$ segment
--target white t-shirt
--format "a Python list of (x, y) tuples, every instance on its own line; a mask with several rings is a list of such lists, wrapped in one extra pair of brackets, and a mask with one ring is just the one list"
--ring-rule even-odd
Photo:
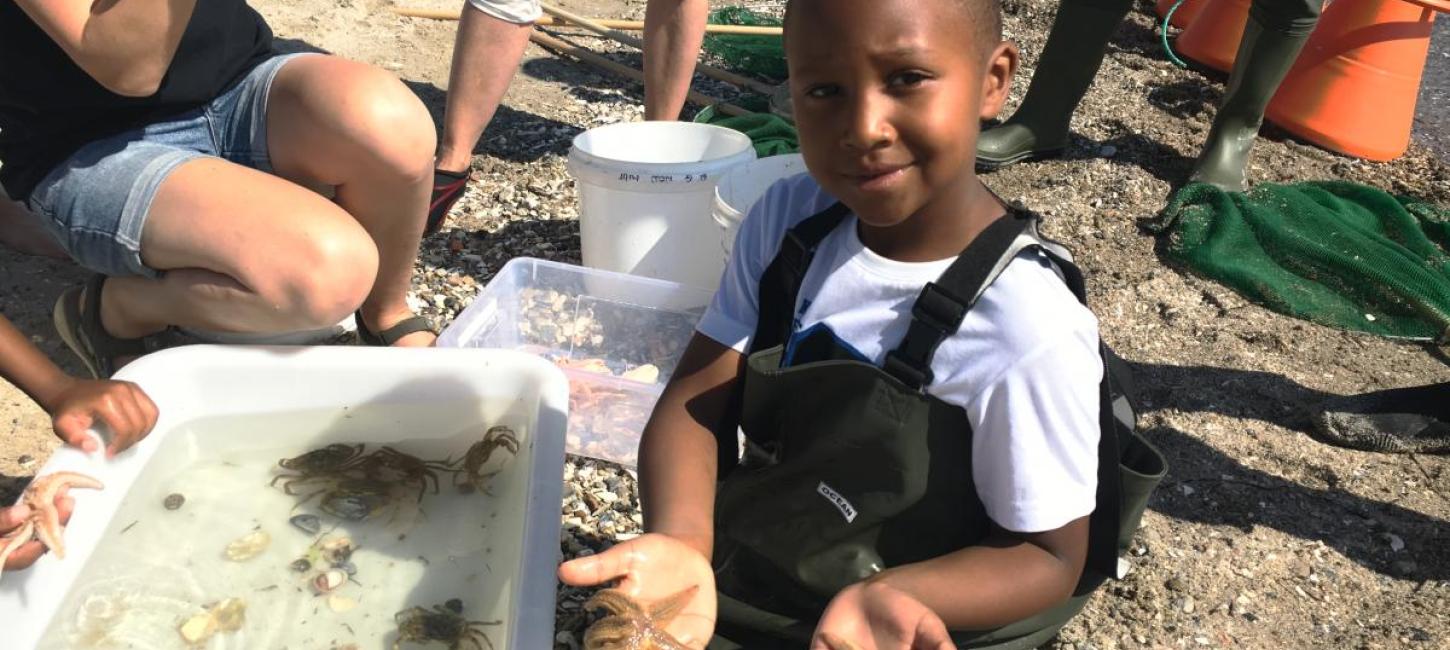
[[(971, 467), (975, 486), (989, 516), (1004, 529), (1023, 533), (1053, 530), (1094, 510), (1099, 436), (1099, 386), (1103, 371), (1095, 316), (1077, 301), (1048, 260), (1036, 249), (1022, 252), (982, 295), (957, 332), (939, 347), (931, 364), (935, 378), (927, 392), (965, 410), (973, 431)], [(853, 215), (823, 240), (804, 280), (795, 314), (797, 334), (820, 324), (879, 367), (888, 352), (900, 343), (909, 325), (911, 307), (925, 283), (936, 280), (954, 260), (907, 264), (879, 256), (861, 244)], [(747, 351), (758, 321), (758, 280), (778, 252), (783, 236), (792, 226), (836, 203), (806, 173), (774, 184), (756, 204), (741, 227), (719, 289), (697, 328), (701, 334), (743, 353)]]

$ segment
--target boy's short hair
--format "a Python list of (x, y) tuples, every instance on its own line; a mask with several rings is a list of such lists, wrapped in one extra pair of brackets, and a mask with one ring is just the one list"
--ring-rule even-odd
[[(975, 28), (979, 46), (987, 48), (995, 47), (1003, 39), (1003, 25), (1001, 0), (951, 0), (968, 14), (968, 19)], [(791, 6), (797, 3), (793, 0), (786, 3), (786, 18), (790, 18)]]

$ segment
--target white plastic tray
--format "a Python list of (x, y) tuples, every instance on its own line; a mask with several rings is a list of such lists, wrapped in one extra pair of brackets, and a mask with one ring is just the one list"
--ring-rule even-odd
[(492, 570), (506, 580), (490, 581), (479, 589), (508, 590), (507, 595), (458, 594), (465, 598), (506, 600), (508, 639), (491, 627), (488, 635), (500, 650), (546, 648), (552, 643), (568, 383), (561, 371), (543, 359), (517, 352), (490, 350), (411, 350), (344, 348), (234, 348), (192, 346), (152, 354), (126, 367), (116, 378), (138, 383), (150, 394), (162, 413), (156, 429), (146, 440), (111, 462), (69, 448), (59, 449), (38, 474), (67, 470), (84, 472), (106, 483), (104, 491), (74, 490), (77, 507), (65, 533), (68, 556), (63, 562), (48, 554), (28, 571), (6, 573), (0, 583), (0, 647), (35, 648), (132, 485), (170, 435), (198, 419), (351, 408), (381, 404), (436, 405), (440, 408), (481, 399), (509, 405), (510, 417), (521, 419), (529, 434), (499, 491), (524, 503), (500, 509), (499, 520), (489, 533), (519, 536), (497, 546), (518, 550), (492, 556)]

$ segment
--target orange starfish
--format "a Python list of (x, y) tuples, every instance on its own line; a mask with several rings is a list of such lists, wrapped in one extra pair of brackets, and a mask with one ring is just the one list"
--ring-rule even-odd
[(30, 515), (24, 523), (12, 532), (0, 538), (0, 572), (11, 553), (34, 537), (38, 539), (60, 559), (64, 559), (65, 553), (62, 535), (63, 527), (55, 507), (55, 497), (63, 489), (71, 487), (103, 489), (103, 483), (89, 476), (74, 472), (59, 472), (34, 479), (26, 489), (22, 497), (22, 503), (30, 509)]

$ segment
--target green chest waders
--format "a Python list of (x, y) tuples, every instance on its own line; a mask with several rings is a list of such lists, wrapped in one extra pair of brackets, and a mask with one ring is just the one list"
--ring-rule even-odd
[[(964, 411), (927, 393), (935, 348), (956, 332), (977, 297), (1020, 251), (1035, 246), (1050, 256), (1079, 300), (1085, 298), (1082, 276), (1060, 248), (1037, 235), (1035, 215), (1003, 217), (984, 231), (935, 283), (928, 283), (913, 306), (908, 334), (880, 367), (864, 362), (827, 332), (813, 331), (788, 345), (799, 290), (817, 245), (842, 222), (848, 211), (839, 204), (793, 227), (760, 283), (760, 317), (743, 381), (740, 421), (748, 443), (742, 460), (733, 439), (720, 439), (722, 479), (717, 491), (715, 570), (721, 600), (716, 638), (710, 648), (804, 648), (824, 607), (839, 590), (886, 568), (941, 556), (980, 542), (992, 528), (971, 478), (971, 428)], [(996, 630), (953, 634), (961, 647), (1027, 648), (1046, 640), (1083, 607), (1087, 596), (1108, 576), (1115, 575), (1117, 559), (1136, 527), (1149, 493), (1165, 471), (1161, 457), (1133, 433), (1132, 413), (1117, 378), (1126, 376), (1119, 362), (1103, 347), (1108, 366), (1102, 389), (1102, 420), (1096, 509), (1090, 519), (1088, 566), (1072, 600), (1050, 611)]]

